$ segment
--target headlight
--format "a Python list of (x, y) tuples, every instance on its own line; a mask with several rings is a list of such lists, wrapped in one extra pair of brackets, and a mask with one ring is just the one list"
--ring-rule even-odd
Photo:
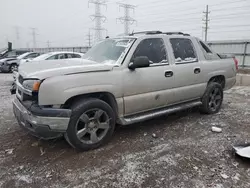
[(37, 92), (39, 89), (41, 82), (40, 80), (26, 80), (24, 81), (23, 82), (23, 87), (28, 90), (35, 92)]

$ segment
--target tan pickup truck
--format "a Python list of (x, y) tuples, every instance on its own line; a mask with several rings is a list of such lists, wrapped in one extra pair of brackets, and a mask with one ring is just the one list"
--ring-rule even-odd
[(13, 104), (15, 115), (20, 125), (33, 134), (41, 138), (48, 139), (64, 135), (69, 144), (78, 149), (85, 150), (96, 148), (105, 143), (112, 137), (116, 124), (127, 125), (192, 107), (199, 106), (203, 113), (212, 114), (220, 110), (223, 99), (223, 91), (231, 88), (236, 83), (237, 60), (233, 58), (227, 58), (223, 59), (214, 52), (203, 42), (197, 38), (181, 33), (166, 33), (158, 31), (148, 31), (115, 38), (108, 38), (98, 43), (87, 52), (82, 59), (51, 61), (39, 61), (21, 66), (16, 81), (17, 86), (15, 98)]

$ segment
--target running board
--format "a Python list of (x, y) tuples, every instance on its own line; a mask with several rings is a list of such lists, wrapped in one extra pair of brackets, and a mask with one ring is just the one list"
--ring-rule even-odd
[(134, 115), (124, 117), (120, 118), (118, 123), (122, 125), (127, 125), (131, 124), (136, 123), (147, 120), (164, 115), (169, 114), (186, 109), (192, 108), (196, 106), (198, 106), (202, 104), (200, 100), (201, 99), (197, 100), (180, 104), (167, 107), (159, 109), (146, 112), (141, 113)]

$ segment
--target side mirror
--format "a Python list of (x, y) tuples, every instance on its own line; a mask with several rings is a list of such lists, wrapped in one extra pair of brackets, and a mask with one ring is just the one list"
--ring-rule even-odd
[(149, 67), (150, 66), (150, 62), (148, 58), (149, 57), (144, 56), (140, 56), (135, 58), (134, 59), (132, 63), (131, 61), (128, 67), (129, 69), (134, 70), (137, 68)]

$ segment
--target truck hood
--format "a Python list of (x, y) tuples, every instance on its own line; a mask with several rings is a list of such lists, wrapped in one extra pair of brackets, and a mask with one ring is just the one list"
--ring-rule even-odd
[(19, 74), (23, 76), (23, 78), (33, 78), (44, 79), (50, 77), (68, 74), (84, 73), (85, 72), (108, 71), (112, 70), (114, 66), (118, 66), (116, 64), (110, 63), (109, 62), (105, 63), (99, 63), (85, 59), (64, 59), (60, 60), (53, 60), (33, 61), (22, 63), (19, 67), (19, 71), (18, 69)]

